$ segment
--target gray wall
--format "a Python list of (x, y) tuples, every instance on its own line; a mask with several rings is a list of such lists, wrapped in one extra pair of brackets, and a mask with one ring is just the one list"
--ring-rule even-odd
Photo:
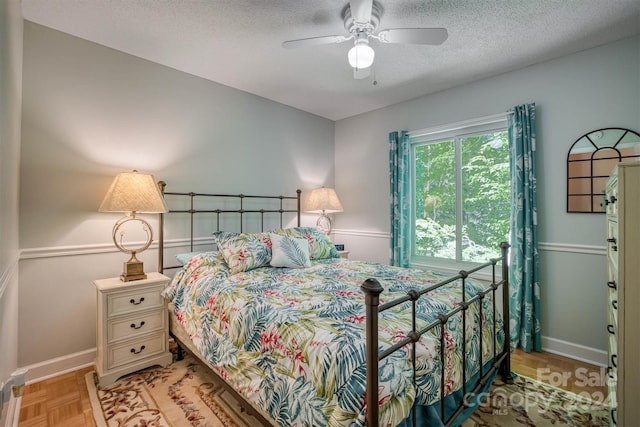
[[(566, 213), (566, 155), (573, 142), (587, 131), (605, 127), (624, 127), (640, 132), (640, 38), (635, 37), (413, 100), (337, 122), (335, 145), (336, 188), (346, 211), (336, 215), (336, 239), (347, 244), (353, 257), (388, 262), (389, 205), (388, 188), (388, 132), (395, 130), (416, 130), (504, 112), (515, 105), (533, 102), (537, 104), (538, 182), (538, 217), (541, 247), (542, 328), (546, 346), (561, 352), (570, 350), (579, 357), (596, 357), (600, 362), (606, 348), (605, 273), (604, 247), (605, 215)], [(581, 356), (582, 347), (586, 347), (588, 356)]]
[[(20, 265), (20, 366), (37, 364), (54, 358), (77, 354), (89, 357), (95, 346), (95, 291), (92, 280), (119, 275), (126, 255), (116, 251), (111, 240), (111, 228), (121, 215), (96, 212), (113, 177), (119, 172), (135, 169), (152, 174), (168, 183), (168, 190), (256, 194), (295, 194), (296, 189), (308, 190), (321, 185), (333, 185), (334, 165), (334, 122), (325, 119), (34, 24), (24, 22), (24, 83), (20, 207), (20, 242), (22, 250)], [(149, 250), (140, 255), (148, 272), (156, 268), (155, 250)], [(155, 217), (148, 217), (153, 227), (157, 224)]]
[(18, 186), (19, 168), (22, 72), (22, 47), (23, 25), (20, 2), (16, 0), (0, 0), (0, 350), (0, 383), (4, 382), (18, 366), (18, 263), (19, 256), (18, 231)]

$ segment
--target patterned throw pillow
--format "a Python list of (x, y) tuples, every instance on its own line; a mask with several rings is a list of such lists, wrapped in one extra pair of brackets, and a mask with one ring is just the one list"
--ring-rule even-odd
[(271, 260), (271, 241), (268, 233), (237, 233), (220, 231), (213, 233), (217, 243), (218, 249), (222, 254), (230, 270), (231, 274), (247, 271), (264, 266), (268, 266)]
[(271, 233), (297, 238), (304, 238), (309, 242), (310, 250), (310, 257), (312, 260), (330, 258), (339, 258), (340, 256), (334, 245), (326, 234), (320, 229), (313, 227), (293, 227), (295, 228), (277, 229)]
[(311, 266), (309, 249), (310, 249), (308, 241), (303, 238), (294, 238), (271, 233), (270, 237), (272, 244), (272, 251), (271, 266), (276, 267), (305, 268)]

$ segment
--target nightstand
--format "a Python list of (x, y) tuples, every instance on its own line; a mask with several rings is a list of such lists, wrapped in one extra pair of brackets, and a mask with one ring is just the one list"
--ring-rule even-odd
[(168, 347), (168, 313), (165, 301), (161, 294), (170, 279), (159, 273), (148, 273), (147, 279), (123, 282), (118, 277), (93, 281), (97, 291), (97, 351), (95, 364), (100, 386), (110, 385), (121, 376), (154, 365), (168, 366), (173, 360)]
[(343, 251), (338, 251), (338, 252), (340, 256), (341, 257), (347, 259), (349, 258), (349, 251), (347, 251), (341, 250)]

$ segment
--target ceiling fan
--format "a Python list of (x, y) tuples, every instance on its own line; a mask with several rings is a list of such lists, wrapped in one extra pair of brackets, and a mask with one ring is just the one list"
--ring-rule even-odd
[(320, 45), (346, 42), (353, 39), (354, 46), (348, 51), (348, 62), (354, 70), (354, 78), (364, 78), (369, 76), (371, 67), (374, 61), (375, 52), (370, 45), (370, 40), (373, 39), (383, 43), (400, 43), (438, 45), (442, 44), (448, 37), (448, 31), (444, 28), (405, 28), (383, 29), (376, 33), (380, 20), (382, 9), (379, 3), (372, 0), (351, 0), (344, 9), (342, 15), (348, 35), (332, 35), (290, 40), (282, 43), (283, 48), (305, 48)]

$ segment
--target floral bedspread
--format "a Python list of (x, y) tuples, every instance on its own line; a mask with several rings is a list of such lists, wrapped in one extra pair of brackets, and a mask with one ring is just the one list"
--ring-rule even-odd
[[(412, 270), (342, 259), (313, 260), (311, 268), (298, 269), (265, 267), (232, 275), (217, 253), (206, 253), (194, 258), (179, 272), (165, 291), (165, 296), (174, 303), (176, 316), (199, 350), (223, 377), (245, 397), (265, 409), (280, 426), (364, 426), (366, 373), (365, 367), (364, 298), (359, 286), (368, 278), (377, 278), (385, 290), (381, 295), (381, 303), (406, 295), (408, 288), (421, 288), (444, 280), (447, 276), (438, 273)], [(380, 361), (380, 426), (395, 426), (407, 417), (413, 404), (431, 404), (439, 400), (441, 372), (437, 326), (436, 332), (425, 334), (416, 346), (418, 381), (414, 387), (410, 346)], [(478, 311), (479, 303), (472, 305), (467, 313), (467, 357), (468, 377), (477, 372), (480, 358), (479, 320), (483, 329), (483, 362), (487, 362), (493, 355), (492, 311), (487, 297), (482, 312)], [(445, 330), (446, 354), (445, 389), (447, 393), (459, 389), (462, 382), (461, 315), (455, 315), (447, 323)], [(436, 320), (438, 314), (456, 306), (461, 298), (459, 282), (455, 282), (418, 300), (418, 329)], [(384, 348), (404, 338), (411, 327), (410, 302), (387, 311), (380, 316), (380, 346)], [(481, 287), (468, 279), (466, 287), (469, 299)], [(502, 348), (503, 337), (500, 333), (496, 339)]]

